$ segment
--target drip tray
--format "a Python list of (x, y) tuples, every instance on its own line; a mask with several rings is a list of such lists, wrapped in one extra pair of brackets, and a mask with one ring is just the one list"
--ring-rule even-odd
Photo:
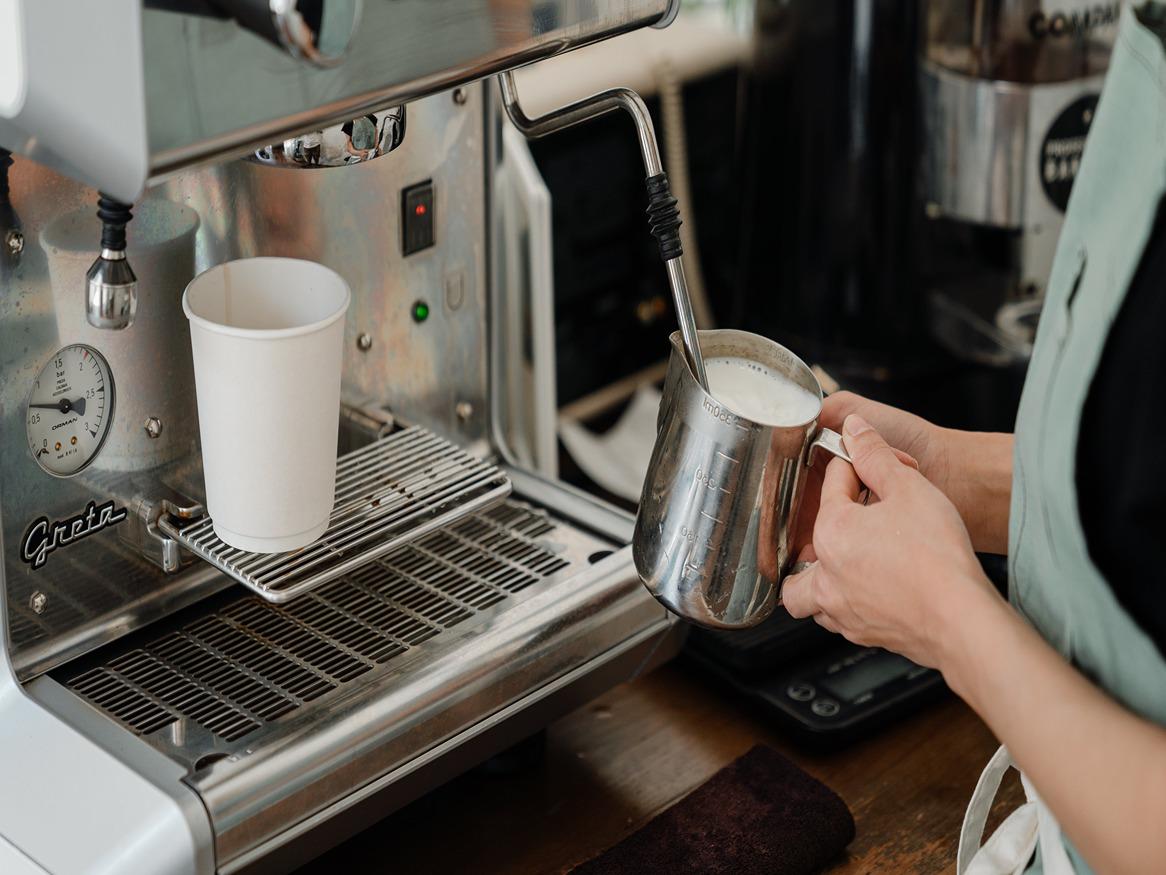
[(509, 499), (368, 564), (291, 603), (273, 606), (252, 595), (239, 595), (206, 609), (193, 609), (172, 630), (135, 642), (116, 646), (65, 675), (64, 684), (139, 737), (194, 770), (217, 757), (237, 754), (288, 730), (288, 721), (301, 711), (327, 706), (336, 697), (374, 683), (424, 645), (436, 643), (581, 571), (596, 550), (610, 550), (609, 544), (556, 522), (546, 511)]
[(390, 435), (337, 459), (336, 498), (329, 526), (317, 542), (295, 551), (271, 554), (252, 553), (229, 546), (215, 534), (210, 516), (186, 522), (164, 515), (157, 527), (169, 537), (270, 602), (282, 603), (328, 583), (423, 536), (504, 499), (512, 491), (509, 479), (499, 467), (474, 457), (457, 446), (416, 425)]

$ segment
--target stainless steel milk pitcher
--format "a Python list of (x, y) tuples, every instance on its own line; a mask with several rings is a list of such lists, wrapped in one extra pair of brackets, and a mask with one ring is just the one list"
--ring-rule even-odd
[[(818, 414), (808, 421), (793, 426), (773, 426), (755, 422), (726, 408), (700, 386), (686, 361), (678, 331), (671, 336), (672, 349), (657, 421), (657, 438), (643, 487), (633, 540), (634, 563), (641, 578), (653, 595), (672, 611), (702, 626), (721, 629), (749, 627), (767, 618), (778, 602), (779, 584), (793, 559), (791, 541), (810, 455), (817, 446), (849, 460), (838, 433), (818, 427)], [(710, 330), (698, 332), (704, 359), (729, 356), (753, 360), (822, 398), (821, 386), (808, 366), (780, 344), (758, 335), (736, 330)]]

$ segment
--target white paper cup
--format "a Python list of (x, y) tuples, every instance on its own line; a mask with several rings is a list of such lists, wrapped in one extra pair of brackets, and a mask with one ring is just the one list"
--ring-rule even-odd
[(248, 551), (270, 553), (298, 549), (317, 539), (325, 531), (334, 501), (344, 324), (351, 293), (343, 278), (327, 267), (305, 260), (265, 257), (223, 263), (197, 276), (184, 291), (183, 308), (190, 324), (207, 506), (216, 533), (226, 544)]

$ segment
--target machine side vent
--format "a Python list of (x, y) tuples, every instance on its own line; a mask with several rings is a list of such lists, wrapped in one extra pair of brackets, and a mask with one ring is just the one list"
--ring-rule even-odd
[(556, 530), (545, 513), (515, 501), (508, 501), (426, 537), (383, 558), (368, 563), (310, 593), (278, 605), (247, 594), (156, 639), (66, 680), (67, 686), (141, 737), (163, 732), (184, 735), (195, 726), (226, 743), (236, 741), (308, 703), (353, 682), (379, 666), (570, 565), (540, 539)]

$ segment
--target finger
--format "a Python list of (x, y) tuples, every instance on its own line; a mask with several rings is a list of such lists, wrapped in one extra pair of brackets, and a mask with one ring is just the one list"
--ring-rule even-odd
[(895, 452), (871, 425), (855, 413), (845, 419), (843, 428), (844, 442), (858, 477), (880, 497), (890, 495), (901, 481), (903, 473), (909, 469), (900, 461)]
[(827, 468), (821, 491), (820, 508), (824, 510), (843, 504), (852, 504), (858, 501), (862, 484), (853, 466), (840, 458), (833, 458)]
[(843, 422), (848, 415), (868, 406), (872, 403), (858, 394), (847, 391), (840, 391), (829, 395), (824, 399), (819, 421), (822, 426), (836, 430), (840, 430)]
[[(916, 458), (910, 454), (896, 448), (891, 448), (897, 458), (901, 463), (918, 471), (920, 470), (920, 465)], [(827, 465), (834, 457), (826, 453), (814, 453), (810, 468), (811, 471), (818, 471), (820, 459)]]
[(813, 616), (813, 621), (823, 628), (833, 633), (837, 634), (841, 634), (841, 628), (825, 613), (819, 612)]
[(781, 589), (781, 599), (783, 605), (792, 617), (799, 618), (809, 617), (820, 611), (816, 601), (814, 581), (816, 576), (819, 572), (820, 566), (815, 564), (806, 570), (799, 574), (792, 575), (786, 578)]
[(910, 454), (893, 447), (893, 451), (900, 462), (919, 471), (920, 467), (919, 462)]

